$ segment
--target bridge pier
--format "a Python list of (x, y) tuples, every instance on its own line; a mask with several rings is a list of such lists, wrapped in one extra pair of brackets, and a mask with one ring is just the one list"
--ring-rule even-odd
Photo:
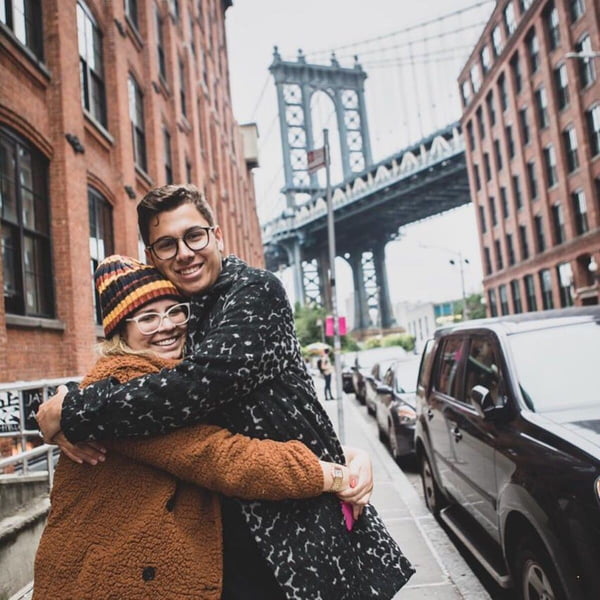
[(378, 298), (378, 309), (380, 312), (380, 321), (382, 329), (387, 329), (395, 325), (395, 320), (390, 298), (388, 280), (385, 259), (385, 249), (387, 241), (376, 243), (373, 249), (373, 259), (375, 270), (377, 284)]

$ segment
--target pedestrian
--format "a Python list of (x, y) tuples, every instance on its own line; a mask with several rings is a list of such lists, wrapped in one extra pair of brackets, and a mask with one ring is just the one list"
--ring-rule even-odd
[[(148, 192), (138, 207), (138, 221), (148, 260), (189, 299), (192, 309), (188, 334), (189, 354), (178, 366), (121, 385), (109, 378), (80, 390), (62, 391), (40, 408), (38, 420), (45, 439), (51, 439), (61, 428), (68, 441), (60, 447), (79, 461), (97, 455), (89, 446), (75, 447), (74, 442), (154, 435), (208, 419), (237, 433), (283, 441), (299, 439), (324, 460), (345, 464), (343, 450), (303, 363), (296, 335), (292, 311), (280, 281), (268, 271), (252, 268), (235, 256), (223, 257), (224, 239), (210, 208), (196, 187), (189, 185), (169, 185)], [(367, 505), (350, 532), (346, 527), (336, 499), (323, 495), (313, 499), (272, 502), (226, 499), (222, 501), (224, 541), (224, 600), (251, 598), (279, 598), (337, 600), (392, 598), (414, 571), (371, 505)], [(369, 489), (358, 502), (368, 503)], [(268, 595), (276, 586), (280, 595)]]
[[(213, 425), (197, 425), (157, 437), (111, 443), (103, 465), (95, 470), (61, 456), (56, 469), (48, 521), (35, 560), (34, 600), (86, 599), (193, 598), (219, 600), (222, 593), (222, 553), (220, 503), (217, 492), (242, 498), (275, 500), (316, 496), (332, 488), (334, 463), (320, 462), (308, 448), (298, 441), (282, 442), (252, 439)], [(95, 276), (106, 338), (101, 347), (101, 356), (82, 382), (82, 387), (111, 375), (120, 382), (175, 366), (181, 358), (191, 308), (175, 287), (155, 269), (130, 258), (116, 255), (101, 261)], [(349, 469), (341, 467), (343, 490), (348, 488)]]
[(330, 359), (330, 348), (325, 348), (322, 355), (320, 368), (324, 378), (324, 392), (325, 400), (334, 400), (334, 398), (331, 389), (331, 382), (333, 370), (333, 366)]

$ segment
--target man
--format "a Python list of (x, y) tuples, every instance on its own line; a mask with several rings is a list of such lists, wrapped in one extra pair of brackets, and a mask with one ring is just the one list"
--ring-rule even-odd
[[(60, 430), (68, 440), (62, 447), (76, 459), (95, 461), (93, 447), (82, 458), (73, 443), (93, 440), (154, 435), (199, 422), (211, 422), (251, 436), (279, 440), (299, 439), (322, 458), (343, 464), (343, 452), (328, 417), (318, 401), (302, 359), (289, 303), (279, 280), (267, 271), (251, 268), (234, 256), (222, 259), (223, 237), (207, 203), (194, 186), (164, 186), (148, 193), (138, 207), (138, 220), (148, 259), (191, 300), (192, 310), (189, 327), (188, 358), (174, 369), (136, 379), (122, 386), (111, 380), (59, 394), (41, 408), (37, 418), (46, 439), (52, 439)], [(224, 501), (224, 599), (284, 597), (303, 599), (359, 599), (373, 596), (371, 589), (378, 590), (378, 597), (391, 598), (413, 571), (371, 507), (366, 508), (350, 537), (343, 524), (339, 503), (335, 498), (324, 496), (310, 501), (260, 502)], [(371, 490), (365, 490), (365, 503)]]

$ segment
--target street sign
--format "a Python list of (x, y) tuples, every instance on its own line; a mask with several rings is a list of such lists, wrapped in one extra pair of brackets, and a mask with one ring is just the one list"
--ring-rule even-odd
[(307, 169), (310, 174), (314, 173), (320, 169), (326, 166), (326, 151), (324, 146), (320, 148), (307, 151)]
[[(325, 335), (329, 337), (334, 336), (335, 332), (334, 327), (334, 316), (327, 316), (325, 323)], [(340, 316), (337, 321), (338, 325), (338, 329), (337, 333), (341, 336), (347, 335), (346, 317)]]

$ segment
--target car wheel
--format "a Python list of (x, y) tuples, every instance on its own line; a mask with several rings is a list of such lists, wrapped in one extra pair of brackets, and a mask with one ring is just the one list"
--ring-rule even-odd
[(556, 569), (542, 543), (532, 536), (526, 536), (520, 541), (516, 551), (514, 563), (515, 585), (519, 600), (566, 600), (566, 595), (556, 575)]
[(375, 414), (375, 410), (371, 404), (366, 402), (365, 402), (367, 409), (368, 414), (372, 416), (376, 415)]
[(446, 505), (446, 501), (440, 490), (436, 480), (428, 458), (424, 451), (423, 451), (421, 459), (421, 476), (424, 496), (427, 507), (431, 513), (435, 515), (439, 514), (440, 510)]

